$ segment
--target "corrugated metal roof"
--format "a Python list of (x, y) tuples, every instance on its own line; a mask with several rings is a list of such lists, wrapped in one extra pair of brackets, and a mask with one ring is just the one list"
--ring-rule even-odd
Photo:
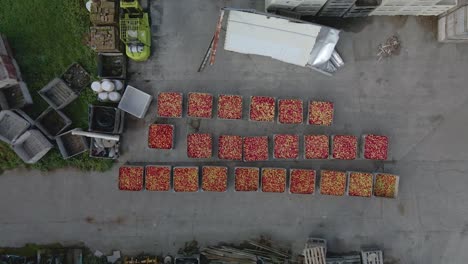
[(227, 24), (226, 38), (224, 46), (225, 50), (248, 54), (253, 54), (271, 57), (278, 60), (301, 66), (306, 66), (310, 58), (311, 52), (315, 44), (317, 36), (321, 30), (320, 26), (304, 23), (304, 24), (292, 22), (286, 19), (279, 18), (239, 11), (230, 11)]

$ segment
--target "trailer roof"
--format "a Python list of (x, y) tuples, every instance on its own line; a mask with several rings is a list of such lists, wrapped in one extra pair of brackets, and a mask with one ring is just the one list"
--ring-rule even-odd
[(230, 11), (227, 24), (226, 40), (224, 47), (226, 50), (248, 54), (254, 54), (271, 57), (278, 60), (301, 66), (306, 66), (309, 60), (318, 35), (322, 27), (321, 26), (305, 23), (297, 23), (281, 18), (239, 11)]

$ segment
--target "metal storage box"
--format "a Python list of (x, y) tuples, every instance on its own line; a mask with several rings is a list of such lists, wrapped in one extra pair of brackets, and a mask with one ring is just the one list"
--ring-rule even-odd
[[(120, 141), (114, 142), (113, 146), (112, 143), (108, 141), (104, 144), (102, 139), (96, 138), (90, 138), (90, 151), (89, 155), (90, 157), (107, 159), (116, 159), (119, 157), (120, 153)], [(108, 143), (110, 144), (112, 145), (108, 145)]]
[(12, 111), (8, 110), (0, 111), (0, 140), (11, 145), (18, 138), (32, 125), (29, 122), (16, 113)]
[(124, 121), (125, 113), (121, 110), (117, 108), (112, 107), (100, 106), (89, 105), (88, 110), (88, 117), (89, 131), (92, 132), (104, 133), (119, 134), (123, 133)]
[(73, 64), (69, 66), (65, 72), (61, 75), (61, 78), (67, 85), (69, 87), (77, 94), (79, 94), (82, 90), (90, 85), (91, 81), (91, 77), (89, 73), (79, 64), (77, 63), (73, 63)]
[(11, 57), (7, 56), (0, 55), (0, 88), (2, 88), (17, 84), (18, 82), (19, 77), (17, 72), (17, 68), (14, 63)]
[(0, 55), (7, 56), (13, 57), (12, 51), (9, 44), (7, 39), (4, 35), (0, 33)]
[(153, 98), (152, 96), (133, 87), (128, 85), (124, 93), (118, 106), (118, 108), (138, 118), (143, 118), (145, 115)]
[(120, 142), (116, 141), (114, 145), (109, 147), (106, 146), (102, 147), (97, 146), (102, 143), (102, 140), (98, 138), (90, 138), (89, 156), (94, 158), (109, 159), (118, 159), (120, 155)]
[(58, 147), (61, 154), (64, 159), (67, 159), (82, 153), (88, 150), (88, 144), (86, 138), (83, 136), (76, 135), (72, 135), (72, 131), (76, 130), (80, 130), (79, 129), (75, 129), (66, 132), (56, 137), (56, 142)]
[(38, 92), (41, 97), (54, 109), (61, 109), (63, 108), (75, 100), (78, 96), (63, 80), (59, 78), (55, 78), (50, 82), (43, 88)]
[(126, 79), (126, 65), (127, 61), (125, 55), (121, 53), (98, 53), (98, 75), (100, 78), (119, 79)]
[(26, 163), (30, 164), (35, 163), (41, 159), (53, 146), (41, 132), (37, 130), (33, 129), (27, 131), (19, 137), (13, 145), (13, 149), (16, 154)]
[(32, 104), (33, 102), (32, 98), (29, 92), (28, 88), (25, 83), (20, 81), (18, 84), (8, 87), (0, 89), (0, 107), (2, 110), (11, 109), (16, 109), (23, 108), (24, 106)]
[(56, 110), (52, 108), (48, 108), (35, 120), (34, 125), (46, 135), (50, 139), (54, 139), (58, 135), (64, 131), (70, 126), (72, 122), (62, 111)]

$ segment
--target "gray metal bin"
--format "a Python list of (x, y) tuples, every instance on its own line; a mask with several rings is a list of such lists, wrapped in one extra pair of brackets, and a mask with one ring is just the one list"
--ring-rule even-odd
[(27, 130), (30, 128), (31, 124), (25, 119), (18, 114), (10, 110), (4, 110), (0, 112), (0, 140), (11, 145), (18, 138)]
[(77, 63), (73, 63), (73, 64), (69, 66), (65, 72), (61, 75), (61, 78), (67, 85), (69, 87), (77, 94), (78, 94), (84, 89), (90, 85), (91, 81), (91, 77), (90, 75), (81, 65)]
[(124, 121), (125, 113), (121, 110), (115, 107), (99, 106), (89, 105), (88, 110), (88, 117), (89, 131), (92, 132), (104, 133), (119, 134), (123, 133)]
[(111, 159), (118, 159), (120, 155), (120, 142), (115, 142), (115, 144), (109, 145), (105, 145), (111, 143), (109, 140), (106, 144), (102, 139), (96, 138), (90, 138), (90, 151), (89, 156), (94, 158)]
[(27, 131), (18, 138), (12, 146), (15, 153), (26, 163), (32, 164), (37, 162), (53, 148), (53, 146), (41, 132), (37, 130), (33, 129)]
[(50, 82), (43, 88), (38, 92), (41, 97), (54, 109), (62, 109), (79, 97), (63, 80), (59, 78), (55, 78)]
[(19, 109), (24, 107), (33, 103), (33, 101), (28, 89), (27, 85), (21, 81), (17, 84), (6, 88), (0, 89), (0, 107), (2, 110), (13, 109)]
[(72, 134), (72, 130), (73, 131), (82, 129), (74, 129), (61, 134), (56, 137), (56, 142), (59, 150), (63, 158), (67, 159), (82, 153), (88, 150), (88, 143), (86, 137)]
[(151, 102), (153, 98), (152, 96), (133, 87), (128, 85), (124, 93), (118, 106), (118, 108), (138, 118), (142, 118), (145, 116)]
[(56, 110), (52, 108), (48, 108), (35, 120), (34, 125), (45, 134), (48, 138), (53, 139), (58, 135), (67, 129), (72, 123), (72, 122), (62, 111)]
[(100, 78), (119, 79), (126, 79), (127, 61), (126, 56), (122, 53), (98, 53), (98, 75)]

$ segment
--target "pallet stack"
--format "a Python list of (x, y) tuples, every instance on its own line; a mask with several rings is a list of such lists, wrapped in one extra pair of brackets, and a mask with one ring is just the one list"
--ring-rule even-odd
[(323, 17), (341, 17), (345, 15), (348, 11), (354, 4), (357, 0), (328, 0), (326, 4), (323, 6), (318, 15), (318, 16)]
[(314, 16), (319, 12), (322, 7), (327, 1), (325, 0), (307, 0), (309, 1), (304, 1), (293, 10), (301, 15), (314, 15)]
[(371, 15), (387, 15), (392, 16), (396, 15), (437, 16), (453, 8), (457, 5), (458, 0), (327, 0), (265, 0), (266, 11), (286, 16), (300, 19), (301, 16), (310, 15), (324, 17), (343, 17), (347, 18), (354, 17), (365, 17)]
[(293, 13), (299, 17), (305, 15), (316, 15), (327, 1), (328, 0), (292, 0), (294, 1), (286, 0), (266, 0), (265, 5), (266, 11), (276, 13), (280, 15), (285, 15), (291, 17)]
[(112, 1), (99, 1), (92, 3), (90, 13), (90, 21), (92, 22), (93, 26), (90, 27), (90, 47), (97, 52), (106, 52), (104, 53), (120, 52), (120, 41), (118, 27), (117, 28), (118, 18), (117, 3)]
[(267, 12), (275, 12), (275, 11), (280, 9), (285, 10), (292, 10), (304, 1), (305, 0), (290, 0), (292, 1), (286, 0), (265, 0), (265, 8)]
[(438, 41), (446, 43), (461, 43), (468, 42), (468, 5), (460, 7), (453, 11), (445, 15), (440, 17), (438, 21)]
[(103, 1), (94, 2), (91, 4), (90, 17), (91, 22), (95, 25), (116, 25), (118, 16), (117, 7), (117, 3), (112, 1), (107, 1), (101, 0)]
[(120, 52), (119, 44), (120, 46), (119, 37), (119, 33), (117, 27), (113, 26), (94, 26), (90, 28), (90, 44), (91, 48), (97, 52)]
[(367, 17), (373, 11), (378, 7), (381, 1), (379, 0), (357, 0), (354, 4), (347, 12), (343, 17), (347, 18), (356, 17)]
[(376, 8), (370, 15), (384, 15), (393, 16), (398, 15), (431, 16), (436, 16), (441, 14), (456, 6), (457, 4), (457, 0), (392, 0), (382, 0), (381, 5)]

